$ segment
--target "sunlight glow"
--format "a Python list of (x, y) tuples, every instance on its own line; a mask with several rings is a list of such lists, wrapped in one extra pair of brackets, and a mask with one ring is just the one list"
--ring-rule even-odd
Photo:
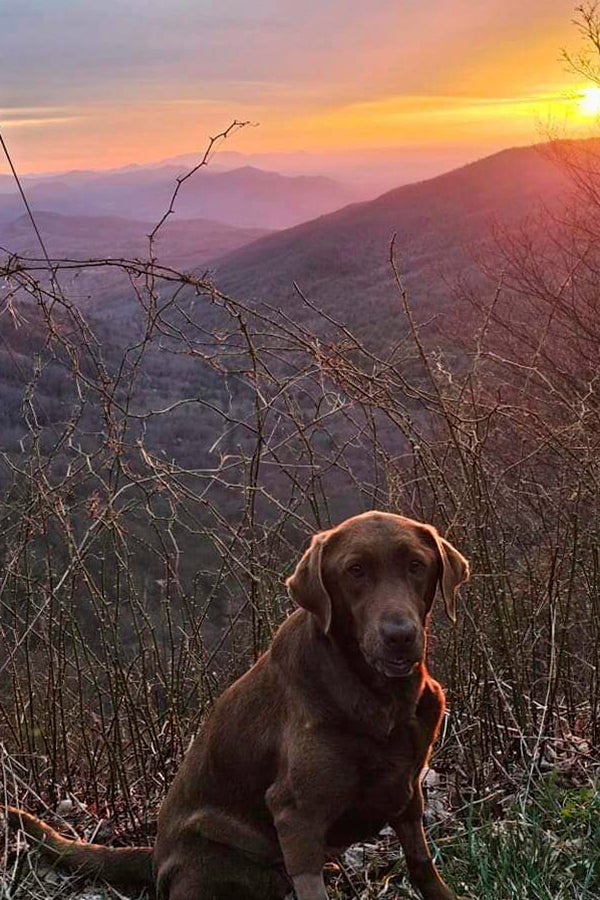
[(590, 116), (596, 116), (600, 115), (600, 87), (588, 87), (581, 92), (578, 105), (579, 110), (582, 114)]

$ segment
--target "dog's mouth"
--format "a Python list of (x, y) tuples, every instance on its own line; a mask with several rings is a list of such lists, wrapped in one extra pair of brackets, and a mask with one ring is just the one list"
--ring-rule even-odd
[(404, 678), (410, 676), (415, 670), (419, 663), (419, 660), (392, 660), (384, 659), (379, 661), (380, 665), (380, 671), (388, 677)]
[(421, 662), (421, 659), (393, 659), (382, 656), (372, 657), (367, 656), (367, 660), (370, 666), (380, 673), (389, 678), (406, 678), (412, 675)]

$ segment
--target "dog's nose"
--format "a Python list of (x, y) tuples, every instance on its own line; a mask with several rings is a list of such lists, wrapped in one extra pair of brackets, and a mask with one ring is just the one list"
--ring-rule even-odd
[(380, 632), (384, 643), (388, 649), (401, 652), (409, 648), (414, 642), (417, 636), (417, 626), (412, 620), (401, 618), (389, 618), (382, 621), (380, 628)]

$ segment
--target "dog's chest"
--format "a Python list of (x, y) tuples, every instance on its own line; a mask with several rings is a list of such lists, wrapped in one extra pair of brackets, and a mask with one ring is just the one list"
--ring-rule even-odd
[(407, 803), (412, 793), (412, 781), (422, 765), (416, 733), (417, 729), (408, 728), (385, 743), (376, 742), (358, 762), (358, 788), (357, 805), (386, 811)]
[(413, 794), (415, 780), (425, 761), (427, 751), (425, 735), (419, 722), (415, 719), (394, 731), (387, 740), (374, 740), (362, 744), (360, 754), (356, 756), (357, 778), (354, 792), (346, 810), (333, 825), (329, 835), (330, 846), (340, 847), (372, 836), (392, 818), (400, 814), (408, 804)]
[(358, 761), (358, 780), (353, 797), (345, 811), (333, 824), (328, 833), (328, 846), (337, 850), (373, 836), (394, 817), (400, 814), (408, 804), (413, 794), (415, 778), (423, 764), (412, 737), (407, 734), (390, 741), (385, 745), (375, 741)]

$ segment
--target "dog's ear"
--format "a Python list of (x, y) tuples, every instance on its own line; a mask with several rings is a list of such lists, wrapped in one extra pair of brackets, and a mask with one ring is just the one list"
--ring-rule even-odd
[(459, 586), (469, 579), (470, 573), (469, 563), (455, 547), (435, 532), (435, 537), (441, 564), (439, 583), (447, 615), (452, 622), (456, 625), (456, 598)]
[(314, 615), (323, 631), (327, 634), (331, 625), (332, 609), (331, 599), (323, 583), (321, 567), (324, 547), (327, 541), (327, 531), (313, 536), (309, 547), (302, 556), (294, 572), (286, 581), (286, 585), (294, 601), (301, 607), (309, 611)]

